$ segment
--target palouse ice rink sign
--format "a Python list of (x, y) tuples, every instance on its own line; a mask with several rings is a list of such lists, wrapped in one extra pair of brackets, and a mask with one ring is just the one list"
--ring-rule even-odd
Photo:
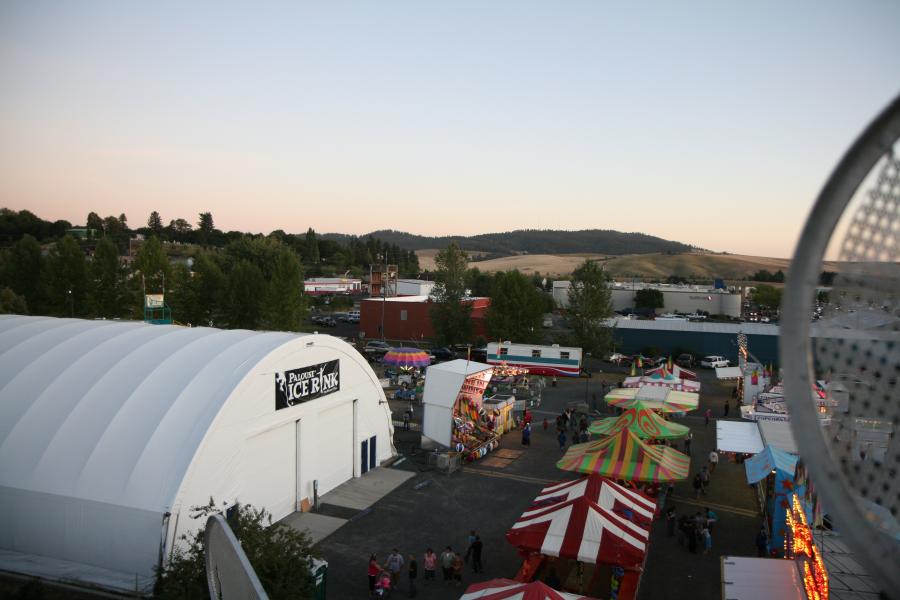
[(340, 378), (339, 359), (328, 362), (282, 372), (275, 372), (275, 406), (276, 410), (287, 408), (340, 390)]

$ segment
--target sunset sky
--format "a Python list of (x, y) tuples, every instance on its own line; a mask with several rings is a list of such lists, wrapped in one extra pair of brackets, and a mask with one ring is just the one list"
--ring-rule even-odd
[(196, 222), (199, 211), (211, 211), (219, 229), (366, 232), (387, 227), (422, 234), (465, 234), (526, 228), (603, 228), (643, 232), (716, 250), (789, 257), (811, 204), (836, 161), (867, 122), (900, 91), (900, 3), (891, 0), (852, 2), (670, 2), (648, 3), (578, 2), (154, 2), (21, 0), (0, 4), (0, 205), (82, 224), (88, 212), (127, 214), (132, 228), (145, 223), (151, 210)]

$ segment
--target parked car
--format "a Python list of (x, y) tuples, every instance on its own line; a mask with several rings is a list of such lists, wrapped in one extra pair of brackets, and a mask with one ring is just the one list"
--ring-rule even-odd
[(631, 362), (631, 358), (630, 357), (620, 353), (614, 353), (609, 356), (607, 360), (611, 363), (617, 365), (627, 364)]
[(323, 326), (328, 327), (336, 327), (337, 323), (333, 317), (328, 316), (320, 319), (319, 323)]
[(429, 352), (433, 358), (434, 361), (447, 361), (455, 359), (457, 356), (453, 351), (446, 347), (440, 347), (438, 348), (434, 348), (429, 350)]
[(364, 353), (371, 358), (379, 358), (384, 356), (391, 348), (390, 344), (382, 341), (374, 340), (366, 343), (364, 349)]
[(675, 362), (678, 366), (686, 368), (692, 368), (695, 364), (695, 360), (692, 354), (684, 353), (678, 356)]
[(702, 358), (700, 363), (702, 367), (712, 368), (729, 367), (730, 361), (724, 357), (715, 355), (710, 355)]
[(360, 310), (352, 310), (347, 313), (347, 322), (352, 323), (359, 323), (360, 319)]
[(666, 362), (666, 357), (647, 357), (643, 359), (643, 364), (645, 368), (649, 367), (652, 368), (660, 366)]
[(546, 317), (543, 319), (542, 326), (545, 328), (552, 328), (554, 324), (553, 319), (550, 317)]

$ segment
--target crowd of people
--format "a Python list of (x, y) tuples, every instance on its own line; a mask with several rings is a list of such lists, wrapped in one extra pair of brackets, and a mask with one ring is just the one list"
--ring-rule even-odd
[[(468, 546), (464, 556), (448, 545), (439, 555), (430, 547), (422, 555), (423, 585), (431, 585), (437, 581), (437, 570), (441, 571), (443, 584), (458, 586), (462, 584), (463, 575), (465, 564), (470, 563), (474, 573), (483, 572), (482, 553), (484, 545), (476, 531), (472, 530), (467, 537)], [(398, 549), (394, 548), (383, 564), (378, 561), (376, 554), (370, 556), (368, 567), (368, 581), (370, 597), (377, 598), (386, 598), (400, 586), (404, 569), (407, 577), (407, 593), (410, 598), (417, 596), (416, 584), (419, 572), (417, 556), (410, 554), (406, 560)]]

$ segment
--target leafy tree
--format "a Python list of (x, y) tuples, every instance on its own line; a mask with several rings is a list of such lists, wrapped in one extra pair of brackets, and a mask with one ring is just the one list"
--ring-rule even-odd
[(171, 240), (183, 243), (189, 242), (192, 232), (192, 225), (182, 218), (179, 218), (171, 221), (167, 228), (167, 232)]
[(286, 331), (298, 331), (305, 315), (306, 304), (303, 292), (303, 271), (299, 260), (295, 254), (286, 247), (281, 246), (274, 263), (272, 275), (269, 279), (263, 300), (262, 315), (264, 324), (268, 329)]
[(261, 270), (255, 265), (245, 260), (241, 260), (233, 268), (229, 274), (226, 289), (225, 312), (226, 320), (231, 328), (256, 329), (260, 321), (261, 311), (260, 290), (266, 289), (266, 280)]
[[(307, 533), (298, 531), (283, 523), (272, 523), (271, 515), (264, 509), (257, 509), (249, 505), (239, 505), (228, 519), (228, 523), (238, 540), (269, 598), (276, 599), (308, 599), (313, 597), (314, 581), (309, 569), (309, 558), (315, 556), (311, 539)], [(182, 546), (174, 551), (172, 560), (160, 571), (154, 592), (155, 597), (162, 599), (207, 598), (208, 592), (205, 565), (204, 528), (189, 536), (181, 536)], [(205, 519), (219, 511), (211, 497), (209, 504), (203, 507), (193, 507), (192, 517)]]
[(45, 270), (45, 264), (40, 245), (36, 239), (29, 234), (25, 234), (19, 241), (15, 243), (7, 254), (0, 277), (3, 283), (18, 295), (24, 297), (28, 306), (34, 314), (40, 314), (45, 309), (46, 297), (44, 284)]
[(15, 293), (10, 287), (0, 287), (0, 314), (12, 314), (25, 315), (29, 314), (27, 303), (24, 297)]
[(47, 262), (47, 280), (48, 298), (51, 314), (63, 316), (84, 316), (88, 314), (87, 298), (89, 286), (85, 256), (77, 242), (70, 236), (65, 236), (51, 249)]
[(602, 267), (593, 261), (587, 260), (573, 272), (569, 292), (568, 318), (573, 330), (574, 343), (582, 348), (584, 352), (589, 352), (597, 356), (605, 355), (611, 347), (612, 343), (611, 329), (603, 324), (603, 320), (612, 315), (611, 294), (607, 284), (608, 278)]
[(760, 284), (756, 286), (751, 298), (754, 303), (761, 307), (771, 310), (776, 310), (780, 307), (782, 296), (782, 290), (773, 286), (765, 284)]
[(97, 236), (102, 235), (104, 228), (104, 223), (102, 218), (98, 214), (94, 212), (90, 212), (87, 217), (86, 222), (86, 228), (95, 230)]
[[(171, 281), (171, 266), (162, 244), (157, 236), (151, 236), (145, 242), (137, 253), (134, 263), (134, 271), (143, 277), (143, 286), (147, 293), (160, 293), (164, 291), (167, 280)], [(136, 278), (137, 285), (141, 286), (141, 278)]]
[(487, 311), (486, 320), (487, 332), (492, 339), (509, 340), (520, 342), (534, 342), (539, 340), (540, 336), (541, 321), (545, 306), (543, 295), (535, 286), (533, 280), (516, 270), (496, 274), (491, 295), (491, 305)]
[(160, 214), (156, 211), (152, 211), (149, 217), (147, 222), (147, 226), (155, 235), (160, 236), (162, 235), (164, 229), (161, 218)]
[(193, 276), (190, 280), (189, 289), (189, 302), (185, 309), (181, 319), (196, 325), (213, 325), (218, 321), (221, 313), (221, 298), (226, 286), (226, 278), (221, 268), (213, 256), (205, 252), (201, 252), (195, 258), (193, 266)]
[(318, 267), (320, 260), (320, 254), (318, 241), (315, 233), (313, 229), (309, 228), (306, 234), (306, 258), (307, 264), (313, 267), (314, 272), (317, 272)]
[(448, 345), (469, 341), (472, 333), (471, 304), (462, 301), (466, 297), (465, 275), (469, 257), (455, 242), (451, 242), (445, 250), (439, 251), (435, 258), (436, 267), (435, 278), (436, 284), (433, 292), (434, 302), (430, 311), (431, 320), (439, 342)]
[(114, 318), (122, 315), (125, 291), (125, 273), (118, 260), (118, 250), (115, 244), (108, 237), (104, 237), (97, 245), (89, 268), (90, 284), (90, 297), (92, 302), (94, 314), (101, 317)]
[(636, 308), (651, 309), (664, 308), (664, 296), (661, 290), (645, 288), (638, 290), (635, 294), (635, 304)]
[(478, 297), (484, 297), (492, 295), (494, 283), (494, 277), (492, 274), (483, 272), (475, 266), (466, 271), (465, 280), (465, 285), (472, 295)]
[(204, 212), (199, 214), (197, 237), (199, 243), (205, 247), (208, 243), (210, 237), (214, 230), (213, 216), (212, 216), (211, 212)]

